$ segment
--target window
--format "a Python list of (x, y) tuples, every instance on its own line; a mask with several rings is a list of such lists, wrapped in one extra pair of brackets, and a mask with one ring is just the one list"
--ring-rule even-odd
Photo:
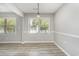
[(8, 18), (7, 21), (6, 27), (7, 25), (6, 30), (8, 32), (15, 32), (15, 27), (16, 23), (15, 18)]
[(4, 19), (0, 17), (0, 33), (4, 33)]
[(45, 33), (49, 32), (49, 23), (50, 25), (49, 20), (48, 18), (43, 18), (39, 17), (41, 18), (31, 18), (30, 21), (30, 33)]
[(16, 20), (15, 18), (4, 18), (0, 17), (0, 33), (6, 33), (15, 32)]

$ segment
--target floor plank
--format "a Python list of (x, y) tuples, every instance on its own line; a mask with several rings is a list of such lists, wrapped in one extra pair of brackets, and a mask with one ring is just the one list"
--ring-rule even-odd
[(67, 55), (63, 53), (65, 52), (63, 52), (53, 43), (28, 43), (22, 44), (18, 43), (12, 44), (14, 43), (5, 43), (7, 44), (0, 43), (0, 56), (65, 56)]

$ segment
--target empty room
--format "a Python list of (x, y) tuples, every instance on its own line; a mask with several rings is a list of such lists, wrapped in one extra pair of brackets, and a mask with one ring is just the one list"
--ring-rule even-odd
[(0, 3), (0, 56), (79, 56), (79, 3)]

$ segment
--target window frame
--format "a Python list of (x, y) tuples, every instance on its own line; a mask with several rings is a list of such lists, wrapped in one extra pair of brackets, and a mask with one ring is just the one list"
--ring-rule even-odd
[(50, 24), (51, 26), (50, 22), (51, 20), (50, 16), (41, 16), (41, 18), (46, 19), (49, 21), (48, 24), (48, 32), (43, 32), (31, 33), (30, 30), (31, 30), (30, 25), (30, 21), (31, 19), (35, 19), (37, 17), (32, 17), (34, 16), (30, 17), (32, 16), (28, 17), (28, 31), (30, 34), (34, 34), (43, 33), (50, 33)]
[[(16, 17), (9, 16), (11, 17), (0, 16), (0, 17), (4, 19), (4, 31), (5, 32), (1, 33), (0, 34), (12, 34), (16, 33), (16, 27), (17, 23), (16, 25), (17, 20), (16, 22)], [(15, 19), (15, 31), (13, 32), (7, 32), (6, 28), (7, 24), (7, 23), (6, 19), (7, 21), (10, 17), (11, 18)], [(6, 24), (5, 25), (5, 23), (6, 23)]]

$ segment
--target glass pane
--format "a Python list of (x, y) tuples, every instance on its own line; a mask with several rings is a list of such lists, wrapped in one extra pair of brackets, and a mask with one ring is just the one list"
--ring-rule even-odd
[(49, 28), (49, 19), (41, 18), (42, 17), (38, 18), (32, 19), (30, 21), (30, 28), (31, 26), (30, 30), (31, 28), (30, 33), (34, 33), (43, 32), (48, 32)]
[(6, 29), (7, 27), (7, 32), (15, 32), (16, 21), (15, 18), (8, 18), (7, 21), (7, 26)]
[(41, 19), (41, 22), (39, 26), (40, 29), (38, 29), (42, 32), (47, 32), (48, 30), (48, 21), (46, 20)]
[(37, 23), (36, 19), (30, 19), (30, 33), (37, 33), (38, 32), (37, 27), (37, 25), (36, 21)]
[(4, 18), (0, 17), (0, 33), (4, 33)]

